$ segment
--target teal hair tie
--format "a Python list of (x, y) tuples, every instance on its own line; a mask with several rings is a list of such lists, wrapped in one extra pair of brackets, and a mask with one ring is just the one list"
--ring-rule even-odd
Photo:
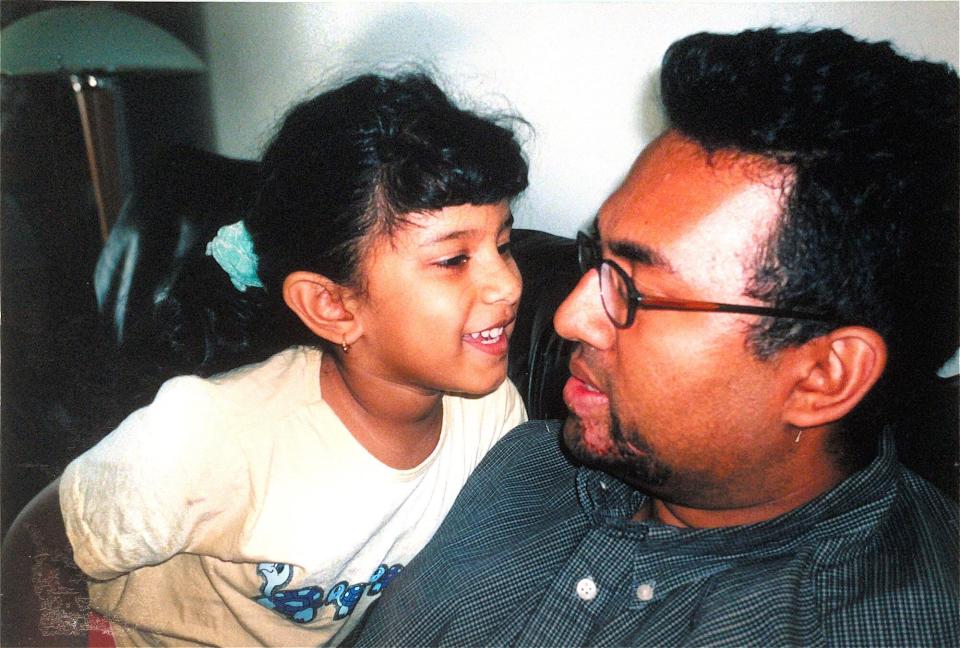
[(229, 277), (231, 282), (236, 289), (242, 292), (246, 291), (247, 287), (264, 287), (257, 274), (258, 259), (255, 253), (252, 240), (242, 220), (232, 224), (221, 227), (214, 238), (206, 246), (206, 255), (213, 257)]

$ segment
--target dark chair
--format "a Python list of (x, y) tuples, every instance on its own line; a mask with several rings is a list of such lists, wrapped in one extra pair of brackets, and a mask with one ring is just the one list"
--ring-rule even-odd
[(130, 349), (128, 356), (140, 351), (148, 340), (142, 338), (153, 333), (148, 321), (160, 292), (176, 278), (187, 260), (204, 254), (205, 246), (220, 226), (238, 221), (255, 199), (257, 162), (230, 159), (187, 146), (178, 146), (168, 150), (156, 161), (142, 188), (127, 199), (98, 259), (94, 276), (94, 287), (100, 313), (117, 346)]
[(85, 579), (74, 563), (60, 514), (56, 480), (39, 493), (17, 516), (3, 539), (1, 568), (3, 593), (0, 602), (1, 624), (0, 645), (12, 647), (29, 646), (86, 646), (88, 641), (89, 613)]

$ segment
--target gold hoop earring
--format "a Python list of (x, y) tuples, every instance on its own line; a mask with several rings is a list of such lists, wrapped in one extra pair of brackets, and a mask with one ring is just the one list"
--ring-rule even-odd
[(346, 340), (346, 337), (344, 336), (341, 343), (341, 348), (344, 354), (349, 353), (350, 345)]

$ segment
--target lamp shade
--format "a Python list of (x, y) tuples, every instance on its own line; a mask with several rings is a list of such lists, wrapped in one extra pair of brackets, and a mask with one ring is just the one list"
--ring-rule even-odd
[(12, 76), (83, 73), (173, 73), (201, 72), (205, 65), (188, 47), (167, 32), (150, 22), (106, 6), (93, 5), (56, 8), (34, 13), (10, 24), (0, 32), (0, 73)]

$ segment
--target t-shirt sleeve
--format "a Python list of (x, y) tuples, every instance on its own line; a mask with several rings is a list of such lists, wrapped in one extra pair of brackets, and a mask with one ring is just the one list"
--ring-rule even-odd
[(514, 384), (508, 378), (494, 393), (487, 397), (483, 419), (490, 421), (493, 434), (488, 436), (483, 440), (485, 444), (482, 449), (484, 453), (488, 450), (507, 433), (514, 428), (527, 420), (527, 414), (522, 398)]
[(517, 426), (527, 421), (528, 417), (522, 398), (514, 384), (507, 378), (504, 387), (506, 391), (504, 425), (498, 437), (498, 439)]
[(131, 414), (116, 430), (68, 466), (60, 482), (60, 503), (67, 534), (72, 544), (77, 565), (92, 578), (108, 579), (144, 566), (160, 563), (180, 552), (199, 551), (216, 540), (221, 546), (236, 534), (239, 504), (247, 502), (243, 451), (235, 444), (224, 441), (223, 428), (230, 424), (211, 395), (209, 382), (193, 377), (182, 377), (166, 382), (152, 404)]

